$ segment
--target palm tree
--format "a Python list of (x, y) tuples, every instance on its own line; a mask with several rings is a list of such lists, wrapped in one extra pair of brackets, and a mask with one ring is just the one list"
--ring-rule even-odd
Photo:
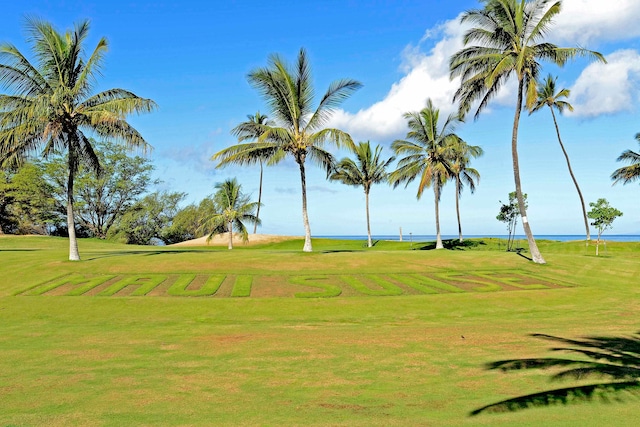
[(466, 183), (471, 193), (475, 193), (476, 184), (480, 179), (480, 175), (477, 170), (468, 166), (472, 158), (476, 158), (482, 156), (484, 152), (480, 146), (474, 146), (468, 144), (460, 138), (451, 138), (448, 147), (452, 173), (456, 181), (456, 210), (459, 234), (459, 242), (463, 243), (459, 204), (459, 198)]
[[(640, 179), (640, 151), (637, 153), (630, 150), (626, 150), (618, 157), (617, 161), (623, 161), (629, 163), (629, 165), (618, 169), (611, 175), (611, 179), (614, 180), (614, 185), (621, 181), (623, 185)], [(640, 132), (635, 137), (640, 145)]]
[(410, 112), (403, 115), (408, 121), (409, 131), (406, 136), (407, 140), (397, 140), (392, 143), (392, 148), (398, 156), (405, 155), (398, 161), (398, 168), (390, 174), (389, 179), (394, 188), (404, 181), (407, 185), (420, 175), (420, 180), (416, 199), (420, 199), (425, 188), (432, 187), (434, 191), (436, 230), (436, 249), (444, 248), (441, 237), (439, 218), (439, 202), (441, 195), (441, 190), (447, 179), (454, 175), (447, 146), (453, 138), (458, 139), (457, 135), (453, 132), (456, 124), (460, 121), (458, 117), (450, 114), (438, 130), (439, 109), (435, 108), (432, 102), (429, 98), (426, 107), (419, 112)]
[(69, 260), (79, 260), (73, 209), (73, 185), (75, 175), (81, 162), (99, 173), (100, 164), (91, 142), (84, 132), (91, 132), (105, 139), (117, 139), (122, 141), (130, 148), (149, 148), (148, 144), (138, 132), (126, 122), (126, 116), (132, 113), (148, 112), (155, 108), (155, 103), (122, 89), (110, 89), (91, 96), (92, 90), (104, 59), (108, 44), (106, 39), (101, 39), (87, 60), (83, 59), (84, 43), (89, 31), (89, 21), (82, 21), (71, 31), (61, 34), (49, 23), (31, 18), (27, 23), (29, 40), (37, 62), (34, 66), (16, 47), (10, 44), (0, 44), (0, 82), (14, 94), (0, 94), (0, 163), (4, 165), (20, 164), (24, 158), (42, 148), (43, 157), (66, 151), (68, 159), (67, 194), (67, 220), (70, 247)]
[[(248, 121), (242, 122), (231, 131), (232, 134), (238, 138), (238, 142), (243, 142), (248, 140), (252, 140), (255, 143), (264, 132), (266, 126), (274, 126), (273, 122), (269, 120), (267, 116), (262, 114), (258, 111), (255, 115), (247, 115)], [(258, 156), (254, 158), (253, 157), (239, 163), (245, 163), (258, 162), (260, 166), (258, 205), (256, 215), (258, 219), (261, 205), (261, 201), (263, 178), (263, 165), (264, 161), (269, 159)], [(257, 222), (254, 226), (253, 234), (256, 234), (257, 230)]]
[(334, 164), (334, 157), (323, 148), (328, 141), (339, 147), (345, 145), (350, 147), (354, 145), (350, 136), (341, 130), (323, 127), (336, 107), (362, 85), (355, 80), (345, 79), (332, 82), (314, 110), (312, 106), (314, 92), (311, 82), (311, 71), (305, 50), (301, 48), (295, 68), (289, 67), (279, 55), (270, 56), (268, 67), (253, 70), (248, 77), (250, 83), (261, 92), (262, 96), (269, 105), (277, 126), (259, 126), (264, 132), (256, 143), (235, 145), (216, 153), (211, 159), (220, 161), (219, 166), (231, 163), (240, 164), (255, 162), (255, 158), (268, 158), (267, 165), (273, 165), (281, 161), (287, 156), (291, 156), (299, 166), (302, 192), (302, 213), (305, 232), (304, 252), (312, 252), (311, 234), (307, 210), (305, 163), (307, 158), (324, 168), (329, 174)]
[(538, 85), (537, 100), (530, 108), (530, 115), (547, 105), (550, 109), (559, 143), (566, 160), (568, 169), (580, 199), (586, 232), (586, 240), (590, 241), (590, 231), (584, 199), (576, 179), (573, 173), (568, 155), (562, 141), (554, 110), (557, 109), (560, 114), (566, 109), (573, 112), (573, 106), (561, 98), (567, 98), (570, 94), (570, 90), (564, 88), (556, 93), (556, 82), (557, 78), (553, 78), (550, 73), (542, 83)]
[(205, 220), (202, 228), (209, 231), (208, 241), (216, 235), (228, 232), (228, 250), (233, 249), (233, 230), (240, 234), (243, 242), (248, 241), (248, 234), (244, 222), (256, 224), (260, 225), (260, 220), (254, 213), (258, 204), (257, 202), (250, 202), (250, 197), (242, 193), (240, 185), (234, 177), (214, 186), (217, 190), (214, 196), (214, 202), (217, 212)]
[(330, 175), (329, 179), (339, 181), (347, 185), (358, 186), (362, 186), (365, 194), (366, 216), (367, 225), (368, 247), (372, 247), (372, 242), (370, 225), (369, 204), (369, 195), (372, 185), (388, 180), (388, 174), (385, 169), (395, 160), (394, 156), (386, 160), (381, 159), (382, 147), (378, 145), (373, 152), (368, 140), (367, 142), (361, 142), (352, 150), (356, 157), (355, 161), (349, 158), (344, 158), (337, 164), (334, 172)]
[(515, 75), (517, 79), (517, 99), (514, 117), (511, 143), (515, 188), (524, 228), (533, 261), (537, 263), (545, 263), (534, 239), (526, 213), (521, 184), (517, 149), (518, 127), (524, 100), (529, 107), (535, 103), (537, 90), (536, 83), (541, 67), (539, 60), (545, 60), (560, 66), (576, 56), (588, 56), (604, 61), (602, 54), (581, 48), (561, 48), (543, 40), (549, 31), (554, 17), (560, 12), (562, 2), (546, 0), (484, 0), (484, 9), (466, 11), (460, 21), (474, 26), (465, 33), (464, 40), (465, 47), (452, 56), (450, 60), (450, 73), (452, 78), (461, 77), (461, 84), (454, 97), (454, 101), (459, 101), (460, 113), (467, 113), (474, 102), (479, 101), (475, 114), (476, 120), (479, 115), (510, 77)]

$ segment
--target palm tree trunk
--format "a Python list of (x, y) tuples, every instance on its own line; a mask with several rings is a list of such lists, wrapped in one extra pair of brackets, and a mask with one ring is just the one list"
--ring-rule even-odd
[(304, 164), (304, 160), (302, 159), (297, 163), (299, 163), (301, 179), (302, 197), (302, 208), (303, 222), (305, 230), (305, 240), (303, 248), (303, 252), (312, 252), (311, 234), (307, 210), (306, 182), (306, 178)]
[(458, 225), (459, 235), (459, 242), (462, 243), (463, 241), (462, 231), (461, 227), (461, 223), (459, 206), (460, 186), (460, 179), (459, 175), (456, 175), (456, 209)]
[(228, 225), (228, 249), (231, 250), (233, 249), (233, 231), (232, 222), (229, 222)]
[[(260, 160), (260, 171), (259, 190), (258, 205), (256, 214), (256, 218), (259, 219), (260, 208), (261, 204), (261, 195), (262, 191), (263, 175), (263, 167), (262, 160)], [(256, 234), (257, 230), (257, 220), (254, 225), (254, 229), (253, 234)]]
[(365, 190), (366, 213), (367, 227), (368, 243), (368, 247), (371, 248), (372, 246), (372, 240), (370, 226), (369, 204), (369, 194), (368, 190)]
[(577, 181), (574, 175), (570, 164), (569, 157), (562, 142), (560, 134), (559, 129), (553, 108), (550, 105), (549, 109), (550, 108), (554, 123), (558, 139), (560, 145), (566, 160), (568, 169), (577, 191), (580, 199), (582, 209), (586, 232), (586, 240), (589, 241), (590, 239), (590, 232), (587, 214), (583, 196), (580, 189)]
[(512, 152), (513, 168), (515, 185), (519, 208), (521, 215), (524, 229), (532, 259), (535, 263), (544, 264), (546, 263), (539, 250), (530, 228), (521, 187), (517, 146), (517, 141), (519, 120), (522, 108), (524, 83), (522, 77), (519, 82), (518, 90), (517, 103), (514, 120), (512, 135)]
[(439, 192), (440, 188), (439, 181), (438, 179), (434, 179), (433, 184), (435, 199), (435, 211), (436, 233), (436, 249), (443, 249), (444, 247), (442, 242), (440, 230), (439, 215), (439, 200), (440, 196)]
[(73, 187), (74, 175), (72, 163), (72, 153), (69, 153), (69, 170), (67, 186), (67, 221), (69, 240), (69, 261), (79, 261), (80, 259), (76, 235), (73, 206)]

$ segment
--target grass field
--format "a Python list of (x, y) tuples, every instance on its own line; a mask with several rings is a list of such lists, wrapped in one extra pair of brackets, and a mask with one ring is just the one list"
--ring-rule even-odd
[[(594, 257), (595, 248), (580, 242), (539, 242), (548, 265), (537, 266), (519, 255), (502, 251), (497, 240), (481, 239), (443, 251), (428, 250), (431, 244), (380, 242), (369, 251), (358, 241), (314, 240), (314, 254), (301, 253), (302, 240), (233, 249), (135, 247), (91, 240), (80, 240), (82, 263), (67, 262), (67, 240), (55, 238), (2, 236), (0, 242), (0, 426), (147, 425), (194, 426), (219, 425), (319, 425), (367, 426), (422, 425), (469, 426), (632, 425), (637, 422), (640, 388), (631, 382), (640, 370), (640, 243), (607, 243), (606, 256)], [(554, 358), (593, 361), (591, 352), (553, 352), (552, 348), (574, 348), (608, 355), (596, 371), (619, 373), (617, 385), (591, 390), (589, 385), (613, 382), (609, 377), (551, 380), (554, 375), (573, 366), (501, 371), (487, 366), (508, 359)], [(527, 395), (543, 393), (537, 400), (549, 399), (549, 391), (569, 388), (568, 401), (581, 393), (594, 396), (589, 403), (546, 405), (511, 412), (498, 403), (510, 399), (512, 409), (529, 401)], [(533, 362), (511, 363), (502, 367), (534, 366)], [(471, 412), (490, 406), (475, 416)]]

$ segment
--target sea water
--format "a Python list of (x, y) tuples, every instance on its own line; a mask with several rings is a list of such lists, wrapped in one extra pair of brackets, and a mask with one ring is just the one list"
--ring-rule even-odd
[[(534, 235), (536, 240), (573, 241), (585, 241), (585, 235)], [(621, 242), (640, 242), (640, 235), (602, 235), (601, 240)], [(422, 242), (425, 241), (436, 241), (436, 235), (421, 235), (403, 234), (402, 239), (404, 241)], [(313, 237), (352, 240), (367, 240), (367, 235), (321, 235)], [(508, 235), (463, 235), (464, 239), (494, 238), (507, 239)], [(372, 235), (372, 240), (382, 240), (399, 241), (401, 236), (397, 235)], [(457, 239), (459, 235), (441, 235), (442, 240)], [(515, 235), (515, 240), (526, 240), (526, 235)], [(592, 235), (592, 240), (595, 241), (597, 236)]]

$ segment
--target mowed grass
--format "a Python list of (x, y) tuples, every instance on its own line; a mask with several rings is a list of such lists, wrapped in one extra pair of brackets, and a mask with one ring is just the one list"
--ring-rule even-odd
[[(576, 385), (598, 383), (595, 379), (551, 382), (552, 371), (533, 370), (504, 373), (486, 369), (485, 364), (505, 359), (560, 356), (549, 342), (533, 338), (529, 334), (546, 334), (566, 338), (589, 336), (628, 337), (640, 330), (640, 243), (607, 243), (606, 256), (594, 257), (595, 248), (580, 242), (540, 242), (548, 264), (540, 267), (515, 254), (502, 252), (499, 241), (484, 238), (446, 251), (421, 250), (430, 244), (380, 242), (370, 251), (357, 241), (314, 240), (314, 254), (301, 253), (301, 240), (248, 248), (151, 248), (81, 240), (82, 263), (68, 262), (66, 239), (0, 236), (0, 425), (68, 426), (73, 425), (333, 425), (356, 426), (431, 425), (634, 425), (640, 400), (626, 393), (610, 400), (470, 416), (472, 410), (516, 396)], [(27, 289), (63, 276), (132, 275), (141, 274), (213, 277), (207, 286), (217, 290), (214, 296), (184, 296), (186, 288), (176, 285), (173, 296), (52, 296), (14, 296)], [(471, 274), (478, 271), (502, 274), (514, 271), (572, 286), (514, 291), (397, 294), (388, 282), (399, 276), (408, 277), (423, 274)], [(338, 276), (355, 291), (330, 298), (293, 298), (279, 294), (282, 277), (321, 277)], [(235, 291), (217, 278), (224, 276), (273, 277), (256, 297), (243, 281)], [(379, 291), (366, 295), (356, 292), (366, 280), (379, 281)]]

